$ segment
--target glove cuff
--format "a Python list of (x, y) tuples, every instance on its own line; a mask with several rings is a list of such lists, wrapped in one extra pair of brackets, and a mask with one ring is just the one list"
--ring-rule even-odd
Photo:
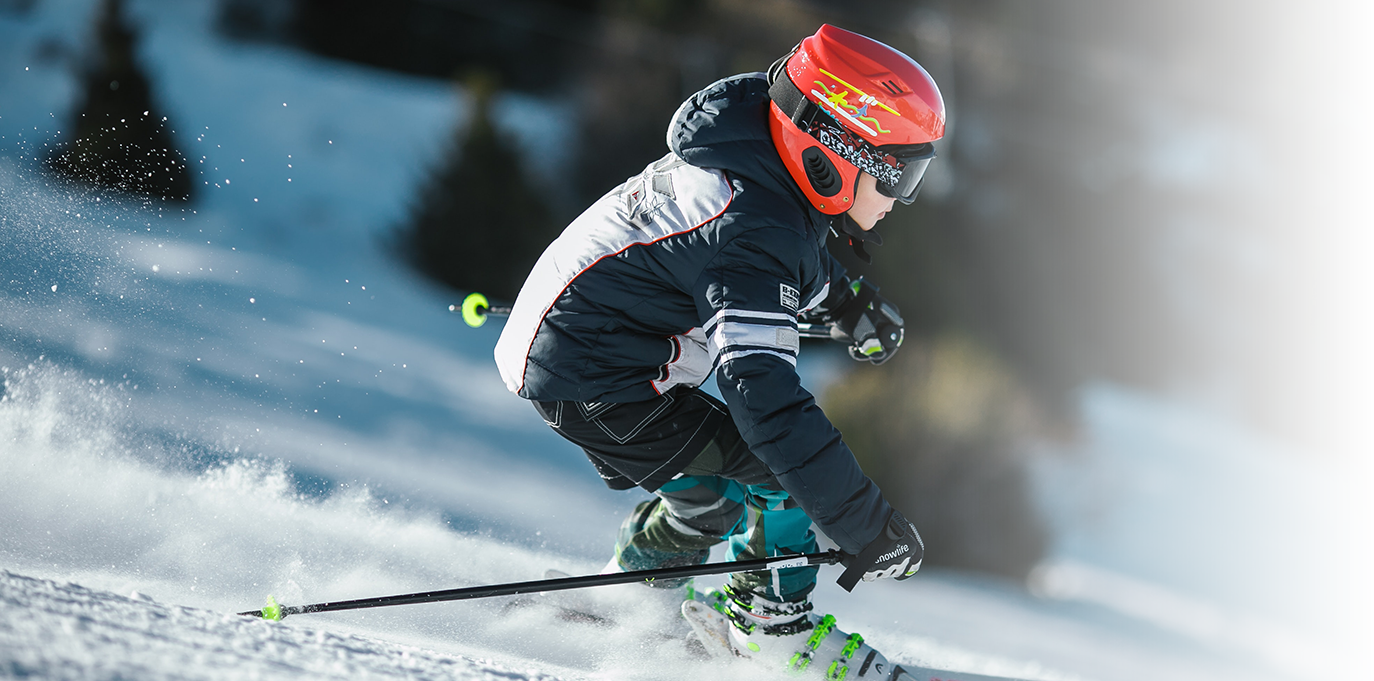
[(854, 291), (853, 295), (839, 305), (832, 313), (832, 317), (840, 328), (851, 336), (860, 319), (865, 313), (879, 292), (879, 288), (862, 278), (849, 283), (847, 287)]

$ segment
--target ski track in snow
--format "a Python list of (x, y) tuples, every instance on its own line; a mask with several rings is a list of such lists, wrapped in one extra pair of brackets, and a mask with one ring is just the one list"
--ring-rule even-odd
[[(447, 296), (407, 272), (378, 246), (401, 217), (416, 180), (465, 118), (465, 98), (446, 84), (383, 74), (282, 49), (226, 43), (210, 32), (214, 2), (130, 1), (144, 35), (140, 50), (188, 158), (212, 180), (190, 211), (154, 209), (57, 186), (33, 171), (32, 155), (53, 136), (77, 94), (71, 73), (60, 64), (29, 59), (45, 35), (81, 36), (91, 13), (91, 0), (50, 0), (22, 19), (0, 17), (0, 240), (0, 605), (0, 676), (52, 679), (413, 677), (470, 679), (768, 677), (756, 668), (705, 665), (641, 633), (676, 626), (673, 611), (632, 586), (598, 589), (583, 596), (626, 615), (624, 625), (602, 627), (558, 621), (547, 607), (515, 607), (503, 599), (299, 616), (274, 624), (226, 614), (259, 607), (267, 593), (294, 604), (540, 578), (547, 567), (585, 575), (601, 566), (622, 515), (640, 497), (606, 491), (577, 450), (549, 431), (525, 402), (505, 392), (489, 356), (500, 325), (469, 330), (445, 311)], [(1126, 571), (1176, 529), (1151, 516), (1173, 479), (1139, 462), (1176, 450), (1183, 466), (1226, 444), (1185, 447), (1195, 427), (1107, 389), (1089, 392), (1102, 441), (1124, 454), (1099, 471), (1059, 463), (1044, 472), (1054, 489), (1101, 488), (1148, 501), (1065, 535), (1062, 559), (1039, 574), (1040, 599), (1010, 585), (932, 571), (900, 585), (877, 583), (844, 595), (823, 570), (815, 601), (899, 662), (1044, 681), (1352, 678), (1345, 660), (1324, 645), (1190, 601), (1183, 573), (1172, 591), (1123, 578), (1094, 565)], [(524, 147), (548, 149), (570, 126), (559, 103), (511, 96), (500, 102)], [(1337, 597), (1366, 561), (1334, 566), (1325, 593)], [(1189, 552), (1226, 553), (1201, 530), (1179, 545)], [(1217, 463), (1187, 491), (1196, 498), (1231, 470)], [(1360, 513), (1344, 496), (1312, 505), (1311, 513)], [(1184, 525), (1208, 507), (1180, 505), (1163, 496)], [(1265, 464), (1269, 479), (1306, 479), (1283, 466)], [(824, 373), (808, 354), (802, 369)]]

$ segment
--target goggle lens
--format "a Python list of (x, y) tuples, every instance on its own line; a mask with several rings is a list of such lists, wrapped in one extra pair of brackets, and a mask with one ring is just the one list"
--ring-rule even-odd
[(904, 204), (909, 204), (913, 203), (919, 191), (925, 172), (934, 156), (933, 148), (929, 154), (918, 158), (899, 159), (904, 163), (898, 182), (895, 187), (880, 181), (876, 184), (877, 191), (883, 196), (894, 199)]

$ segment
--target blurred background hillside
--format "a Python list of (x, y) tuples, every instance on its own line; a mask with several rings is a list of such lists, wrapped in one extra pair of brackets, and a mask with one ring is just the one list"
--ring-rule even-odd
[[(895, 361), (883, 367), (846, 366), (820, 397), (866, 468), (929, 534), (931, 564), (1026, 579), (1055, 543), (1050, 514), (1037, 500), (1037, 461), (1073, 456), (1084, 392), (1103, 382), (1184, 403), (1262, 434), (1306, 461), (1361, 466), (1369, 453), (1370, 309), (1368, 179), (1368, 54), (1360, 49), (1369, 14), (1343, 3), (1188, 2), (703, 0), (217, 0), (213, 17), (216, 35), (237, 45), (282, 48), (413, 78), (447, 82), (465, 94), (466, 109), (399, 216), (375, 247), (458, 293), (475, 290), (510, 299), (548, 240), (591, 201), (663, 153), (665, 124), (682, 99), (719, 77), (763, 69), (824, 22), (870, 35), (914, 56), (939, 82), (949, 113), (948, 133), (917, 204), (896, 210), (879, 225), (886, 241), (868, 266), (836, 247), (851, 271), (871, 278), (905, 313), (909, 341)], [(88, 34), (51, 37), (32, 57), (82, 74), (84, 93), (40, 163), (52, 176), (109, 187), (159, 206), (196, 205), (184, 151), (193, 137), (167, 133), (178, 121), (159, 109), (159, 83), (138, 68), (138, 3), (101, 0)], [(559, 119), (557, 139), (537, 143), (511, 134), (494, 102), (514, 93)], [(48, 0), (0, 0), (0, 15), (19, 21)], [(149, 182), (122, 186), (94, 171), (110, 162)], [(128, 135), (108, 145), (96, 117)]]

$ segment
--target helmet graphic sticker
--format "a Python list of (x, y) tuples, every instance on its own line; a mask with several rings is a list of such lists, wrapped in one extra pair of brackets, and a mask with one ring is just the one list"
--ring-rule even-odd
[[(838, 77), (822, 68), (817, 68), (819, 72), (828, 77), (847, 89), (841, 92), (835, 92), (839, 87), (827, 85), (819, 80), (812, 81), (826, 91), (825, 95), (813, 89), (811, 94), (863, 131), (871, 135), (878, 134), (886, 134), (892, 132), (882, 128), (877, 118), (867, 115), (870, 105), (875, 104), (894, 116), (901, 116), (898, 112), (884, 104), (876, 98), (847, 83)], [(847, 99), (851, 89), (859, 96), (860, 107), (850, 104)], [(876, 130), (872, 129), (862, 121), (869, 121)]]

